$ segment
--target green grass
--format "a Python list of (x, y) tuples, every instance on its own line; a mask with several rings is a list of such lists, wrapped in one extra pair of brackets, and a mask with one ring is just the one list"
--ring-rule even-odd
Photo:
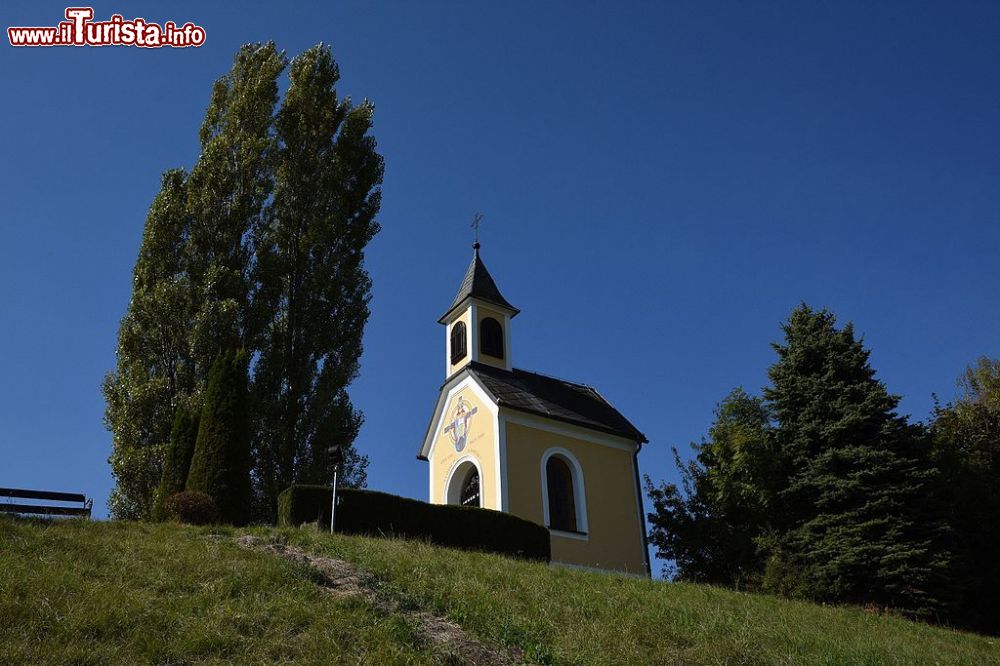
[[(279, 558), (241, 549), (230, 540), (209, 540), (212, 530), (164, 525), (69, 522), (48, 525), (0, 519), (0, 663), (180, 663), (203, 662), (270, 663), (434, 663), (433, 655), (404, 617), (384, 617), (361, 601), (337, 599), (318, 590), (313, 573)], [(446, 616), (486, 642), (518, 648), (532, 661), (547, 663), (611, 664), (716, 663), (1000, 664), (1000, 641), (847, 608), (832, 608), (693, 585), (682, 585), (566, 570), (489, 555), (443, 549), (416, 542), (324, 535), (310, 530), (251, 530), (313, 552), (343, 558), (375, 574), (381, 593), (401, 599), (406, 607), (428, 609)]]
[(48, 525), (0, 519), (0, 664), (273, 663), (300, 661), (307, 663), (434, 663), (430, 653), (417, 644), (410, 627), (400, 619), (380, 617), (360, 602), (334, 599), (320, 591), (307, 571), (270, 556), (248, 552), (228, 542), (210, 542), (200, 530), (175, 526), (71, 521)]
[(1000, 640), (939, 628), (894, 617), (871, 614), (860, 609), (827, 607), (762, 595), (743, 594), (702, 585), (666, 583), (556, 568), (489, 555), (440, 549), (422, 543), (325, 535), (311, 531), (287, 530), (280, 537), (311, 551), (338, 556), (373, 572), (388, 590), (409, 599), (411, 603), (442, 613), (482, 639), (521, 648), (530, 659), (544, 663), (595, 664), (660, 664), (664, 663), (755, 664), (1000, 664)]

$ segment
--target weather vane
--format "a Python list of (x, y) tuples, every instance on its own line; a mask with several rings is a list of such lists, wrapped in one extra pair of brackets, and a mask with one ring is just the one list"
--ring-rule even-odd
[(473, 215), (473, 220), (470, 226), (474, 229), (474, 243), (473, 248), (478, 249), (480, 245), (479, 242), (479, 230), (480, 224), (483, 218), (483, 214), (478, 212)]

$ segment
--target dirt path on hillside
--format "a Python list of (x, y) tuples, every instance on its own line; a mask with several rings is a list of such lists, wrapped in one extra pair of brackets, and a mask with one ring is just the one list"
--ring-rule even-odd
[(298, 548), (271, 542), (266, 539), (250, 535), (237, 537), (236, 543), (245, 548), (281, 557), (290, 561), (307, 565), (319, 574), (319, 583), (324, 591), (337, 598), (361, 598), (383, 615), (401, 615), (428, 644), (437, 656), (444, 662), (488, 666), (524, 663), (521, 654), (496, 649), (476, 639), (460, 627), (441, 617), (425, 611), (406, 608), (397, 600), (377, 591), (376, 581), (372, 575), (343, 560), (315, 555)]

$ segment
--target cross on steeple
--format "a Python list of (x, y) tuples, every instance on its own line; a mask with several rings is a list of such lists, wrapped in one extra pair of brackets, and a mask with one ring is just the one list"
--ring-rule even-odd
[(481, 222), (483, 218), (483, 214), (478, 212), (473, 215), (473, 220), (470, 226), (474, 229), (474, 240), (473, 249), (478, 250), (480, 246), (479, 239), (479, 227)]

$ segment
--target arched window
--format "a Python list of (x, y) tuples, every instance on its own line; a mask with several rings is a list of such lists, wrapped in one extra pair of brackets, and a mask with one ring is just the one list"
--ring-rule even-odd
[(467, 351), (467, 343), (466, 326), (464, 322), (459, 321), (451, 329), (450, 339), (451, 363), (454, 364), (466, 357)]
[(480, 327), (481, 353), (500, 359), (504, 359), (504, 344), (502, 327), (498, 321), (491, 317), (486, 317), (481, 322)]
[(480, 481), (478, 471), (474, 467), (469, 473), (462, 487), (460, 498), (460, 505), (467, 506), (480, 507)]
[(577, 532), (578, 528), (573, 473), (565, 459), (557, 455), (552, 455), (546, 463), (546, 477), (548, 504), (549, 528), (569, 532)]

